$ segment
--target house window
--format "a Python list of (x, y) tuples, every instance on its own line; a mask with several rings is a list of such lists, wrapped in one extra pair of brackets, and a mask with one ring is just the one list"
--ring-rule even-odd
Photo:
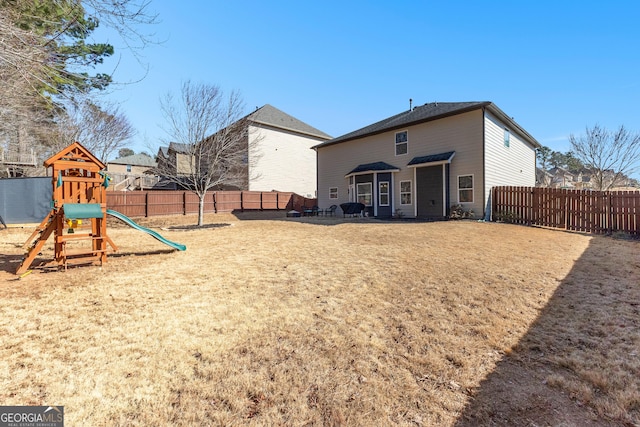
[(126, 171), (130, 173), (132, 170), (132, 165), (126, 165)]
[(338, 197), (338, 188), (336, 187), (331, 187), (329, 190), (329, 198), (332, 199), (337, 199)]
[(366, 206), (372, 206), (372, 183), (368, 182), (369, 183), (359, 183), (356, 185), (357, 197), (357, 201), (364, 204)]
[(504, 129), (504, 146), (508, 148), (510, 145), (510, 132), (508, 129)]
[(408, 133), (409, 132), (405, 131), (395, 133), (395, 152), (396, 156), (408, 154)]
[(458, 176), (458, 189), (459, 195), (458, 199), (459, 203), (473, 203), (473, 175), (464, 175), (462, 176)]
[(411, 190), (412, 185), (411, 181), (400, 181), (400, 204), (403, 205), (408, 205), (412, 204), (412, 188)]
[(380, 181), (379, 184), (379, 193), (378, 191), (379, 199), (379, 205), (382, 206), (389, 206), (389, 182), (387, 181)]

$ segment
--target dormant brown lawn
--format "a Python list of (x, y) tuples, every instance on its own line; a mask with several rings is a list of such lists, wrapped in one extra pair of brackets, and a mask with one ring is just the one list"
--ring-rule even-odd
[[(65, 418), (69, 426), (224, 425), (632, 425), (640, 423), (640, 242), (500, 224), (468, 221), (427, 223), (381, 222), (369, 219), (249, 220), (250, 216), (210, 215), (206, 222), (229, 224), (223, 227), (183, 231), (159, 230), (163, 227), (196, 221), (192, 216), (140, 220), (188, 248), (186, 252), (173, 252), (149, 236), (113, 223), (108, 233), (121, 250), (105, 266), (73, 268), (65, 272), (35, 272), (17, 281), (12, 273), (22, 254), (20, 247), (32, 229), (0, 230), (0, 405), (65, 405)], [(51, 244), (42, 255), (52, 256)]]

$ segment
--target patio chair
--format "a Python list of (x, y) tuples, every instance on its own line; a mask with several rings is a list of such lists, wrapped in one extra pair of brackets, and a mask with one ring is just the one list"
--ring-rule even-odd
[(337, 205), (333, 204), (335, 205), (332, 205), (328, 208), (324, 210), (324, 216), (329, 216), (327, 215), (334, 216), (335, 214), (335, 212), (337, 208)]

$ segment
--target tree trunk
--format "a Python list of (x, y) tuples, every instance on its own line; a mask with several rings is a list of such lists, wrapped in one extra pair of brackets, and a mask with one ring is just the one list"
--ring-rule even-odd
[(205, 200), (206, 192), (202, 194), (198, 194), (199, 200), (198, 222), (198, 226), (203, 226), (204, 224), (204, 204)]

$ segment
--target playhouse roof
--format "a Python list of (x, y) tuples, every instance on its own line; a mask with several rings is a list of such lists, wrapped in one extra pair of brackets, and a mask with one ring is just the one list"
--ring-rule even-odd
[(78, 142), (75, 142), (67, 147), (45, 160), (43, 164), (45, 167), (49, 167), (58, 161), (67, 161), (89, 163), (96, 165), (100, 171), (107, 166), (97, 158), (87, 149)]

